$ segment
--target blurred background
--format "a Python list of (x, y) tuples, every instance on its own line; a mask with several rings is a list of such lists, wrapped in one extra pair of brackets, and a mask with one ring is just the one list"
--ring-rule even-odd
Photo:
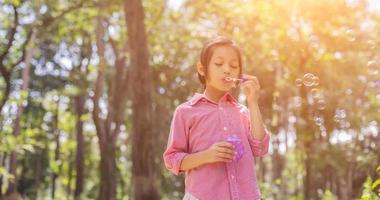
[[(263, 199), (326, 199), (379, 199), (380, 173), (380, 0), (237, 0), (233, 1), (199, 0), (27, 0), (0, 0), (0, 196), (4, 199), (99, 199), (106, 200), (119, 199), (156, 200), (181, 199), (184, 193), (183, 176), (176, 177), (164, 168), (162, 157), (168, 137), (171, 118), (175, 107), (203, 89), (196, 76), (195, 67), (202, 45), (211, 38), (221, 34), (233, 39), (243, 48), (244, 72), (258, 77), (262, 88), (260, 106), (266, 125), (271, 132), (270, 153), (265, 157), (256, 159), (257, 173)], [(239, 95), (239, 102), (244, 103), (244, 96)]]

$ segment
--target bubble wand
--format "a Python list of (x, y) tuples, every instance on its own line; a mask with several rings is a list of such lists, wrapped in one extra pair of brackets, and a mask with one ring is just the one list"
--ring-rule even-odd
[(229, 77), (225, 77), (224, 79), (225, 81), (240, 82), (241, 83), (246, 81), (250, 79), (244, 78), (237, 78)]

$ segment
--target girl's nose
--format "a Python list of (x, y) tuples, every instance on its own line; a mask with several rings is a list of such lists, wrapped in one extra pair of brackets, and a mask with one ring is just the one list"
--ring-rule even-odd
[(224, 65), (223, 70), (225, 74), (230, 74), (230, 69), (229, 65)]

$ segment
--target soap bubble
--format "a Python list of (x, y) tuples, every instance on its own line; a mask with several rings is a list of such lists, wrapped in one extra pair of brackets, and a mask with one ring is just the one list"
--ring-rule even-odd
[(372, 60), (373, 61), (369, 61), (367, 64), (368, 70), (369, 74), (373, 75), (377, 75), (379, 73), (380, 67), (380, 63), (378, 61)]
[(318, 99), (317, 102), (317, 108), (320, 110), (324, 110), (326, 107), (326, 103), (324, 99)]
[(314, 99), (319, 99), (323, 97), (322, 94), (322, 93), (319, 89), (315, 88), (311, 89), (310, 93)]
[(335, 113), (334, 118), (335, 121), (339, 122), (345, 119), (346, 117), (346, 111), (343, 109), (338, 108)]
[(297, 78), (295, 82), (297, 87), (302, 87), (300, 86), (304, 85), (308, 87), (320, 85), (319, 84), (320, 81), (318, 77), (311, 73), (308, 73), (304, 74), (304, 75), (302, 79), (298, 78)]
[(314, 119), (315, 122), (317, 126), (322, 126), (323, 122), (324, 124), (324, 119), (322, 117), (318, 116), (317, 115)]
[(314, 84), (314, 80), (313, 80), (315, 76), (311, 73), (306, 73), (303, 77), (303, 84), (308, 87), (312, 86)]

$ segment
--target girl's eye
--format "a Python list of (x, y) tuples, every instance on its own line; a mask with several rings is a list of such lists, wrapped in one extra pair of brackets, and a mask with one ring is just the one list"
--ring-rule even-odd
[(230, 66), (234, 69), (237, 69), (239, 67), (237, 66)]
[(215, 65), (220, 66), (222, 66), (222, 63), (215, 63)]

